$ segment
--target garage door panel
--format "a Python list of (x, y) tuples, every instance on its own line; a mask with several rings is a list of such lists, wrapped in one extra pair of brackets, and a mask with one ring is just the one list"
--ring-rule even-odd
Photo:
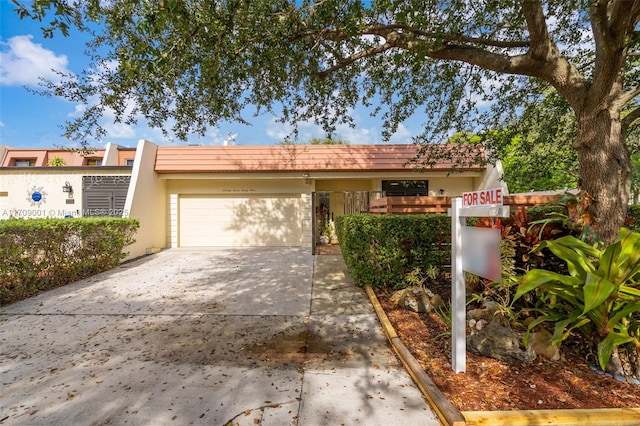
[(223, 197), (215, 196), (180, 196), (180, 234), (180, 246), (300, 246), (301, 240), (300, 201), (299, 196), (282, 196)]

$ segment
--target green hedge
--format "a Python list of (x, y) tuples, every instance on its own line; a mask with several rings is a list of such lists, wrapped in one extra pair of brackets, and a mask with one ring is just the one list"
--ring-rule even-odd
[[(358, 285), (368, 284), (378, 287), (396, 287), (405, 285), (405, 276), (418, 266), (424, 271), (432, 264), (441, 269), (450, 267), (450, 218), (445, 215), (354, 215), (336, 217), (336, 230), (341, 247), (342, 253), (351, 275)], [(563, 213), (563, 206), (540, 206), (526, 209), (530, 221), (544, 219), (552, 213)], [(628, 227), (636, 232), (640, 232), (640, 205), (631, 205), (628, 210)], [(474, 224), (471, 217), (467, 224)]]
[(78, 218), (76, 219), (54, 219), (12, 220), (0, 221), (0, 305), (6, 304), (32, 296), (41, 291), (67, 284), (114, 267), (128, 255), (122, 249), (135, 241), (133, 237), (139, 225), (138, 220), (114, 218)]
[(404, 285), (405, 275), (417, 267), (424, 270), (432, 265), (442, 268), (450, 266), (450, 218), (444, 215), (354, 215), (352, 216), (339, 216), (336, 221), (336, 230), (345, 262), (352, 277), (359, 286), (367, 284), (377, 287), (395, 287)]

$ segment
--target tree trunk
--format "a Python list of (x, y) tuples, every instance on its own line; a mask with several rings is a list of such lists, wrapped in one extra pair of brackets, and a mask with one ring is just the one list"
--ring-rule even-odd
[(578, 126), (577, 136), (574, 146), (578, 153), (580, 166), (580, 188), (585, 196), (589, 198), (586, 202), (586, 221), (603, 241), (608, 244), (614, 241), (625, 220), (630, 193), (632, 169), (630, 157), (626, 147), (619, 115), (614, 108), (604, 108), (599, 104), (598, 112), (577, 114)]

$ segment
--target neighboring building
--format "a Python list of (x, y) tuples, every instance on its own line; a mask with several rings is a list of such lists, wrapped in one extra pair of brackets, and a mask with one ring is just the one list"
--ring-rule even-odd
[(105, 153), (105, 149), (98, 149), (92, 150), (82, 153), (78, 151), (59, 149), (18, 149), (5, 147), (3, 155), (0, 158), (0, 167), (48, 167), (67, 166), (71, 167), (80, 166), (97, 166), (101, 165)]
[[(92, 189), (85, 183), (91, 176), (131, 176), (122, 215), (139, 219), (141, 223), (134, 245), (129, 248), (131, 257), (169, 247), (262, 246), (284, 246), (313, 247), (318, 235), (318, 225), (343, 214), (367, 212), (369, 200), (384, 193), (391, 195), (459, 195), (463, 192), (505, 186), (499, 179), (499, 174), (490, 166), (475, 166), (452, 172), (452, 164), (444, 161), (419, 173), (406, 165), (417, 153), (415, 145), (292, 145), (256, 146), (159, 146), (147, 141), (140, 141), (135, 151), (107, 149), (103, 163), (117, 162), (117, 166), (104, 165), (90, 170), (85, 165), (78, 169), (45, 167), (29, 169), (7, 166), (0, 168), (0, 193), (17, 191), (22, 199), (27, 198), (25, 192), (39, 187), (56, 196), (56, 204), (65, 196), (60, 178), (68, 180), (74, 186), (84, 187), (81, 206), (77, 209), (81, 216), (91, 198), (86, 193)], [(19, 169), (24, 175), (25, 169), (33, 173), (29, 179), (6, 181)], [(53, 174), (58, 175), (51, 189), (35, 182)], [(15, 199), (5, 196), (5, 203), (0, 195), (0, 210), (14, 208)], [(442, 149), (455, 149), (455, 145), (442, 145)], [(121, 163), (131, 159), (132, 169)], [(48, 204), (40, 206), (35, 210), (51, 208)], [(102, 173), (91, 173), (99, 168)], [(94, 183), (105, 179), (95, 178)]]

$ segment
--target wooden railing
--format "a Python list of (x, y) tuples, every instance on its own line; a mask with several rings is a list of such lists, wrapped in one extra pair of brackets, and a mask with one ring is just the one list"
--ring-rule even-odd
[[(443, 196), (391, 196), (370, 201), (369, 213), (374, 214), (424, 214), (428, 213), (437, 214), (446, 214), (451, 205), (451, 197)], [(558, 201), (559, 196), (555, 195), (517, 195), (515, 196), (504, 196), (504, 205), (510, 205), (513, 211), (521, 207), (530, 207)]]

